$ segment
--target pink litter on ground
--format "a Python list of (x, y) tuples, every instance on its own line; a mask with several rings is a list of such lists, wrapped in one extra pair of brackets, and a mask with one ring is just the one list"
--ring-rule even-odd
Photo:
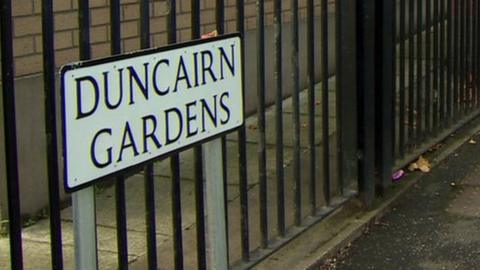
[(401, 179), (405, 174), (406, 173), (402, 170), (400, 170), (396, 171), (394, 174), (393, 172), (392, 179), (393, 181), (397, 181)]

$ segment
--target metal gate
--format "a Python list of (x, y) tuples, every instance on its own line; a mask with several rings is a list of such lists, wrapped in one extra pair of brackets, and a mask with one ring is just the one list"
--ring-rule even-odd
[[(393, 169), (399, 168), (478, 114), (479, 22), (479, 3), (475, 0), (449, 0), (343, 1), (313, 0), (225, 1), (221, 0), (163, 1), (146, 0), (128, 1), (32, 1), (25, 9), (12, 0), (0, 0), (3, 116), (8, 214), (4, 225), (10, 240), (1, 242), (3, 253), (0, 268), (22, 269), (32, 267), (27, 257), (38, 255), (35, 266), (55, 269), (72, 268), (71, 216), (68, 197), (63, 196), (57, 102), (58, 88), (57, 69), (66, 62), (129, 52), (131, 47), (142, 49), (196, 39), (214, 30), (220, 35), (234, 31), (243, 36), (245, 71), (246, 124), (237, 132), (222, 138), (226, 214), (228, 226), (228, 257), (231, 268), (242, 269), (251, 267), (321, 220), (351, 198), (358, 196), (367, 206), (389, 186)], [(99, 268), (181, 269), (186, 268), (207, 269), (209, 264), (206, 237), (206, 216), (202, 146), (200, 145), (97, 185), (97, 219)], [(48, 193), (48, 218), (30, 224), (21, 211), (22, 197), (33, 195), (22, 193), (17, 133), (24, 132), (17, 125), (18, 83), (24, 78), (20, 66), (20, 47), (14, 46), (22, 35), (19, 17), (30, 17), (26, 9), (42, 24), (36, 39), (42, 68), (31, 74), (40, 78), (44, 86), (44, 122)], [(60, 45), (63, 38), (71, 38), (77, 56), (59, 58), (64, 53)], [(61, 29), (74, 18), (77, 22), (70, 35), (61, 36)], [(40, 252), (38, 247), (29, 244), (32, 239), (49, 248), (49, 252)], [(106, 38), (97, 38), (97, 31), (105, 31)], [(35, 230), (45, 224), (43, 234)], [(129, 35), (128, 26), (137, 34)]]

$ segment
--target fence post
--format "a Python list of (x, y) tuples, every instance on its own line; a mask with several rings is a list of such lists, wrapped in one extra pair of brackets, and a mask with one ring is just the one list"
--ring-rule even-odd
[(342, 194), (346, 185), (357, 180), (358, 174), (357, 143), (357, 90), (356, 44), (357, 46), (355, 26), (356, 28), (356, 0), (349, 0), (347, 1), (338, 1), (336, 5), (336, 33), (336, 64), (336, 71), (337, 77), (336, 81), (337, 121), (337, 125), (338, 129), (337, 134), (338, 145), (337, 149), (338, 163), (338, 175)]
[(395, 94), (395, 56), (395, 0), (376, 0), (377, 5), (376, 20), (376, 73), (376, 107), (378, 111), (376, 114), (376, 126), (375, 130), (376, 144), (376, 171), (378, 172), (377, 185), (379, 192), (383, 193), (390, 184), (393, 165), (393, 153), (395, 138), (394, 126), (395, 120), (395, 100), (394, 102)]
[(358, 105), (358, 136), (359, 158), (359, 176), (358, 176), (360, 196), (366, 207), (370, 207), (375, 195), (375, 111), (375, 67), (376, 61), (375, 22), (376, 0), (365, 0), (361, 1), (357, 1), (357, 22), (356, 26), (357, 38), (357, 83)]
[(0, 1), (0, 36), (1, 66), (1, 87), (3, 107), (4, 133), (5, 155), (8, 213), (8, 226), (9, 232), (11, 269), (23, 269), (23, 257), (21, 227), (21, 209), (20, 205), (18, 160), (17, 147), (16, 117), (15, 102), (14, 62), (13, 55), (13, 39), (12, 0)]

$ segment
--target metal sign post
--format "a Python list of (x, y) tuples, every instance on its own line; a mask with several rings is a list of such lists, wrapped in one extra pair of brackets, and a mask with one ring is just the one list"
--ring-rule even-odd
[(207, 204), (207, 222), (208, 238), (207, 240), (210, 247), (210, 269), (228, 269), (227, 250), (226, 222), (225, 213), (224, 195), (225, 191), (223, 176), (222, 151), (222, 146), (221, 139), (216, 139), (210, 142), (209, 142), (204, 145), (204, 161), (206, 182)]
[(96, 226), (95, 209), (95, 197), (94, 186), (89, 187), (72, 193), (73, 217), (75, 252), (75, 269), (79, 270), (88, 269), (98, 269), (97, 258)]

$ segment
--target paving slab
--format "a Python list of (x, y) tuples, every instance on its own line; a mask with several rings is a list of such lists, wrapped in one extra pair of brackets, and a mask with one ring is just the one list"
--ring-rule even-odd
[[(480, 263), (478, 259), (480, 255), (480, 188), (477, 184), (480, 170), (480, 146), (472, 143), (466, 143), (452, 155), (442, 162), (428, 174), (424, 174), (421, 179), (409, 192), (404, 194), (392, 207), (392, 211), (368, 228), (360, 238), (354, 242), (340, 255), (336, 258), (335, 262), (321, 269), (363, 269), (480, 269)], [(476, 135), (473, 140), (479, 141), (480, 137)]]

